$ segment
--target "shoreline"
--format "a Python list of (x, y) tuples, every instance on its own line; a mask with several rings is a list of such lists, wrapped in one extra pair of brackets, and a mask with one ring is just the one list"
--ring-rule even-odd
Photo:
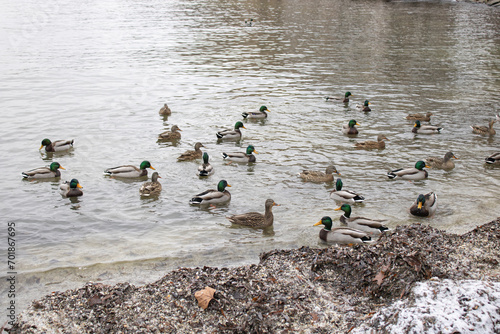
[[(421, 282), (469, 281), (474, 280), (491, 284), (500, 291), (500, 217), (461, 235), (452, 234), (421, 224), (398, 226), (393, 232), (383, 234), (374, 245), (332, 246), (325, 248), (304, 247), (288, 250), (275, 250), (261, 254), (259, 263), (231, 268), (204, 267), (175, 269), (169, 272), (158, 281), (137, 287), (128, 283), (109, 285), (89, 283), (80, 288), (54, 293), (32, 302), (30, 306), (20, 314), (10, 333), (64, 333), (68, 332), (93, 333), (182, 332), (186, 333), (203, 332), (233, 333), (282, 332), (317, 333), (378, 330), (398, 319), (397, 314), (386, 318), (384, 323), (375, 315), (396, 302), (409, 301), (416, 295), (411, 289)], [(216, 289), (215, 294), (205, 310), (199, 307), (194, 294), (207, 286)]]

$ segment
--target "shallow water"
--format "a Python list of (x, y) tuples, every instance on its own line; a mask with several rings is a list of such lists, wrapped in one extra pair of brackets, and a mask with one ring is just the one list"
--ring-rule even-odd
[[(317, 1), (315, 7), (299, 1), (135, 1), (83, 2), (55, 1), (44, 4), (29, 0), (1, 5), (0, 95), (3, 121), (3, 168), (0, 209), (5, 221), (0, 236), (6, 241), (7, 222), (16, 222), (17, 307), (20, 311), (32, 299), (54, 291), (80, 286), (89, 281), (146, 283), (161, 277), (165, 271), (180, 266), (214, 265), (227, 266), (258, 261), (258, 253), (276, 248), (318, 246), (318, 227), (311, 227), (324, 215), (340, 217), (328, 195), (334, 184), (303, 183), (296, 175), (303, 169), (324, 169), (333, 162), (341, 174), (345, 189), (359, 191), (367, 200), (353, 207), (353, 215), (385, 219), (389, 227), (420, 222), (459, 234), (499, 216), (500, 168), (484, 165), (484, 158), (500, 149), (500, 138), (473, 135), (469, 124), (485, 125), (500, 109), (500, 9), (454, 2)], [(144, 180), (122, 181), (102, 176), (103, 169), (123, 164), (137, 164), (148, 159), (162, 177), (163, 191), (158, 199), (140, 199), (138, 189)], [(428, 180), (415, 182), (387, 180), (387, 170), (413, 166), (416, 161), (431, 155), (442, 156), (451, 149), (458, 158), (454, 171), (430, 170)], [(20, 172), (56, 161), (65, 167), (61, 180), (80, 179), (85, 195), (75, 201), (60, 197), (57, 181), (23, 181)], [(275, 228), (265, 231), (231, 226), (224, 216), (251, 211), (263, 211), (267, 197), (283, 205), (274, 208)], [(187, 204), (193, 194), (215, 187), (220, 178), (229, 181), (232, 199), (229, 205), (203, 210)], [(241, 112), (257, 110), (263, 104), (271, 110), (267, 120), (245, 122), (242, 141), (218, 143), (214, 133), (242, 119)], [(205, 180), (194, 175), (200, 162), (176, 162), (176, 158), (199, 141), (203, 143), (217, 172)], [(439, 198), (438, 211), (432, 219), (417, 219), (406, 212), (419, 193), (436, 192)], [(445, 128), (440, 135), (412, 135), (412, 122), (403, 119), (408, 113), (433, 111), (432, 124)], [(255, 165), (227, 164), (220, 158), (223, 151), (242, 151), (251, 143), (259, 153)], [(75, 138), (75, 148), (70, 153), (48, 155), (37, 150), (45, 136), (53, 140)], [(390, 139), (385, 150), (361, 151), (353, 149), (356, 141), (373, 140), (381, 132)], [(175, 124), (182, 129), (182, 138), (177, 144), (157, 143), (157, 135)], [(352, 118), (361, 124), (357, 138), (345, 137), (339, 129)], [(326, 95), (342, 96), (348, 90), (354, 94), (349, 105), (324, 101)], [(372, 112), (367, 114), (357, 111), (355, 104), (370, 99)], [(167, 102), (173, 114), (165, 119), (157, 112)], [(2, 278), (0, 292), (6, 296), (9, 287)], [(248, 28), (243, 21), (253, 17), (256, 24)], [(7, 246), (4, 240), (0, 245), (3, 254)]]

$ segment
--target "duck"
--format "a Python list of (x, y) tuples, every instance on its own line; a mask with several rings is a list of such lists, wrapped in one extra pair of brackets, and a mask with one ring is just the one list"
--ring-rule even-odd
[(363, 104), (357, 104), (356, 107), (358, 109), (361, 111), (366, 112), (370, 112), (371, 110), (372, 109), (368, 106), (372, 103), (369, 102), (369, 100), (365, 100)]
[(60, 169), (65, 169), (57, 162), (52, 162), (49, 166), (36, 168), (28, 171), (22, 172), (22, 174), (23, 178), (28, 179), (37, 179), (54, 178), (62, 176), (59, 170)]
[(77, 179), (71, 179), (71, 181), (66, 181), (60, 185), (59, 190), (60, 188), (60, 193), (65, 197), (78, 197), (83, 195), (82, 187)]
[(424, 163), (426, 162), (419, 160), (421, 161), (417, 161), (414, 168), (399, 169), (388, 172), (387, 176), (392, 179), (397, 178), (408, 180), (420, 180), (424, 179), (428, 177), (428, 172), (422, 168), (426, 167), (428, 168), (430, 167)]
[(410, 208), (410, 213), (415, 216), (424, 217), (428, 217), (432, 216), (435, 212), (437, 207), (437, 196), (433, 191), (425, 195), (421, 194), (418, 195), (417, 199), (414, 204)]
[(220, 204), (224, 203), (229, 202), (231, 198), (231, 194), (224, 188), (231, 187), (226, 180), (220, 180), (217, 186), (217, 190), (213, 189), (209, 189), (192, 197), (189, 203), (193, 205), (201, 205)]
[(337, 211), (341, 210), (345, 212), (340, 218), (340, 222), (345, 225), (351, 228), (365, 232), (369, 233), (371, 235), (378, 235), (390, 229), (382, 224), (385, 220), (376, 220), (363, 217), (350, 217), (351, 213), (351, 206), (348, 204), (341, 204), (343, 205), (333, 210)]
[(380, 133), (377, 137), (377, 141), (369, 141), (359, 142), (355, 143), (355, 147), (361, 149), (384, 149), (386, 145), (384, 140), (390, 141), (385, 135), (381, 134)]
[(258, 119), (267, 118), (268, 116), (266, 112), (270, 112), (270, 111), (265, 105), (261, 106), (258, 112), (243, 112), (242, 114), (243, 118), (248, 119)]
[(214, 169), (212, 165), (210, 165), (209, 160), (209, 156), (207, 152), (204, 152), (202, 157), (203, 159), (203, 164), (199, 166), (197, 171), (197, 175), (201, 177), (212, 175), (214, 173)]
[(359, 203), (363, 202), (365, 198), (362, 196), (352, 191), (346, 190), (342, 190), (343, 184), (342, 180), (339, 178), (337, 178), (336, 185), (336, 189), (331, 191), (330, 194), (330, 198), (339, 203)]
[(159, 110), (159, 115), (169, 116), (172, 113), (171, 110), (166, 103), (165, 103), (163, 107)]
[(226, 217), (231, 223), (244, 226), (255, 228), (266, 228), (273, 225), (274, 217), (272, 211), (272, 206), (280, 206), (272, 199), (267, 199), (265, 202), (265, 213), (263, 214), (256, 212), (250, 212), (242, 214), (234, 215)]
[(334, 178), (333, 173), (338, 174), (336, 175), (341, 175), (337, 170), (335, 166), (331, 165), (327, 167), (326, 168), (325, 172), (320, 171), (308, 170), (303, 170), (299, 175), (304, 181), (315, 182), (333, 182)]
[(241, 139), (242, 135), (240, 128), (246, 129), (241, 121), (239, 121), (235, 123), (234, 129), (228, 129), (222, 130), (216, 133), (217, 138), (223, 140), (237, 140)]
[(428, 121), (426, 122), (430, 121), (430, 117), (434, 115), (430, 112), (425, 113), (427, 114), (419, 114), (421, 113), (411, 114), (407, 115), (406, 118), (407, 120), (411, 120)]
[(489, 126), (481, 126), (475, 125), (471, 126), (472, 130), (473, 133), (483, 135), (487, 135), (492, 136), (496, 134), (496, 132), (493, 128), (494, 123), (498, 120), (494, 119), (489, 121)]
[(203, 152), (201, 151), (201, 147), (205, 147), (199, 142), (197, 142), (194, 146), (194, 150), (189, 150), (180, 155), (177, 159), (177, 161), (189, 161), (197, 159), (202, 157)]
[(443, 158), (439, 157), (433, 157), (433, 156), (426, 158), (425, 163), (427, 165), (431, 167), (431, 168), (446, 169), (452, 169), (455, 167), (455, 163), (450, 159), (459, 159), (450, 151), (445, 154)]
[(246, 149), (246, 153), (241, 152), (227, 153), (222, 152), (222, 156), (224, 160), (247, 163), (250, 162), (256, 162), (256, 158), (252, 153), (258, 154), (253, 145), (249, 145)]
[(159, 183), (158, 178), (162, 178), (159, 176), (158, 172), (154, 172), (151, 177), (151, 181), (150, 182), (146, 182), (140, 187), (139, 192), (141, 196), (155, 196), (159, 195), (162, 190), (162, 186), (160, 182)]
[(500, 163), (500, 152), (495, 152), (497, 153), (494, 153), (488, 157), (485, 158), (485, 162), (489, 164), (493, 164)]
[(357, 244), (369, 242), (371, 241), (371, 237), (365, 232), (347, 227), (340, 227), (332, 228), (332, 218), (328, 216), (325, 216), (313, 226), (324, 225), (319, 234), (319, 238), (324, 242), (341, 244)]
[(182, 131), (177, 125), (173, 125), (170, 130), (171, 131), (166, 131), (160, 134), (159, 134), (158, 138), (159, 140), (168, 141), (181, 139), (181, 133), (178, 131)]
[(39, 149), (40, 151), (44, 146), (46, 152), (56, 152), (67, 151), (73, 147), (74, 140), (73, 139), (69, 140), (57, 140), (53, 142), (52, 142), (47, 138), (46, 138), (41, 141), (41, 145)]
[(354, 126), (359, 125), (357, 126), (361, 125), (355, 121), (357, 120), (351, 120), (347, 123), (349, 124), (344, 124), (342, 130), (343, 133), (349, 135), (357, 135), (358, 133), (358, 131), (356, 127)]
[(348, 103), (349, 101), (349, 96), (355, 96), (350, 93), (352, 92), (347, 91), (344, 96), (345, 97), (325, 97), (325, 100), (328, 101), (342, 101), (344, 103)]
[(145, 160), (140, 164), (139, 168), (135, 166), (131, 165), (124, 165), (116, 167), (106, 169), (104, 172), (105, 175), (115, 177), (131, 178), (135, 178), (145, 176), (148, 174), (147, 168), (155, 170), (155, 168), (151, 165), (149, 161)]
[(423, 125), (422, 127), (420, 120), (416, 120), (413, 129), (412, 127), (412, 131), (413, 133), (426, 134), (431, 134), (440, 133), (440, 131), (444, 128), (430, 125)]

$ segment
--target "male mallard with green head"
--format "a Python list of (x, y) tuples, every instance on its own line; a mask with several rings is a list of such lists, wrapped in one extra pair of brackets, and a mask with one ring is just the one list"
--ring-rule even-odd
[(357, 120), (351, 120), (347, 123), (349, 124), (344, 124), (342, 130), (343, 133), (349, 135), (357, 135), (358, 133), (358, 131), (356, 127), (354, 126), (359, 125), (357, 126), (361, 125), (355, 121)]
[(377, 235), (389, 229), (381, 223), (386, 220), (379, 220), (371, 219), (363, 217), (350, 217), (351, 213), (351, 206), (348, 204), (341, 204), (343, 205), (333, 210), (337, 211), (341, 210), (345, 213), (340, 217), (340, 222), (348, 227), (366, 232), (372, 235)]
[(325, 100), (328, 101), (340, 101), (344, 103), (348, 103), (349, 101), (349, 96), (355, 96), (350, 93), (349, 91), (345, 93), (344, 97), (325, 97)]
[(424, 161), (417, 161), (414, 168), (399, 169), (388, 172), (387, 176), (392, 179), (394, 178), (398, 178), (408, 180), (420, 180), (424, 179), (428, 177), (428, 172), (422, 168), (426, 167), (428, 168), (431, 166), (426, 165)]
[(258, 154), (253, 145), (249, 145), (246, 150), (246, 153), (241, 152), (227, 153), (222, 152), (223, 159), (229, 161), (240, 162), (245, 163), (252, 162), (256, 162), (256, 158), (253, 154), (253, 153)]
[(246, 112), (242, 113), (242, 116), (246, 119), (260, 119), (267, 118), (268, 116), (266, 112), (266, 111), (269, 112), (271, 111), (265, 106), (261, 106), (258, 112)]
[(430, 125), (421, 125), (421, 124), (420, 120), (416, 120), (414, 126), (412, 129), (413, 134), (414, 133), (423, 134), (431, 134), (440, 133), (440, 131), (444, 128)]
[(150, 168), (154, 170), (149, 161), (144, 161), (140, 164), (139, 168), (135, 166), (131, 165), (124, 165), (116, 167), (106, 169), (104, 172), (105, 175), (114, 177), (131, 178), (136, 178), (144, 176), (147, 176), (148, 172), (146, 168)]
[(205, 146), (199, 142), (197, 142), (194, 146), (194, 150), (189, 150), (180, 155), (177, 159), (177, 161), (189, 161), (201, 158), (203, 153), (200, 148)]
[(224, 203), (229, 202), (231, 198), (231, 194), (224, 188), (231, 187), (226, 180), (220, 180), (217, 186), (217, 190), (213, 189), (209, 189), (192, 197), (189, 204), (196, 205), (201, 205), (220, 204)]
[(226, 140), (237, 140), (241, 139), (242, 135), (240, 128), (246, 129), (241, 121), (239, 121), (235, 123), (234, 129), (228, 129), (222, 130), (216, 133), (217, 138), (219, 139)]
[(272, 206), (280, 206), (271, 199), (267, 199), (265, 203), (265, 213), (263, 214), (256, 212), (251, 212), (243, 214), (233, 215), (229, 217), (226, 217), (230, 222), (234, 224), (256, 228), (265, 228), (273, 225), (274, 217), (272, 211)]
[(348, 190), (342, 190), (343, 184), (342, 180), (339, 178), (337, 178), (336, 185), (336, 189), (331, 191), (330, 194), (330, 198), (332, 198), (335, 202), (340, 203), (359, 203), (363, 202), (365, 198), (362, 196), (352, 191)]
[(73, 146), (74, 141), (73, 139), (69, 140), (57, 140), (53, 142), (46, 138), (41, 141), (41, 145), (39, 149), (40, 151), (44, 146), (46, 152), (57, 152), (66, 151), (72, 148)]
[(60, 177), (61, 173), (60, 173), (59, 169), (65, 169), (57, 162), (53, 162), (47, 167), (41, 167), (30, 170), (22, 173), (23, 178), (30, 179), (38, 179), (53, 178)]
[(212, 165), (210, 165), (209, 160), (209, 156), (207, 152), (204, 152), (203, 155), (203, 164), (199, 166), (197, 171), (197, 175), (201, 177), (212, 175), (214, 173), (214, 169)]
[(354, 229), (347, 227), (342, 227), (332, 228), (332, 219), (328, 216), (325, 216), (313, 226), (324, 225), (323, 229), (320, 231), (319, 236), (320, 239), (325, 242), (341, 244), (355, 244), (369, 242), (371, 241), (371, 237), (367, 233), (363, 231)]
[(371, 110), (372, 109), (368, 106), (372, 103), (369, 102), (369, 100), (365, 100), (363, 104), (357, 104), (356, 107), (358, 109), (361, 111), (366, 112), (370, 112)]
[(435, 212), (437, 207), (437, 196), (433, 191), (425, 195), (420, 194), (414, 204), (410, 208), (410, 213), (415, 216), (426, 217), (432, 216)]
[(60, 185), (59, 189), (62, 196), (67, 197), (78, 197), (83, 195), (82, 187), (77, 179), (73, 179), (70, 181), (66, 181)]
[(336, 169), (335, 165), (331, 165), (326, 168), (325, 172), (320, 171), (308, 170), (303, 170), (299, 175), (304, 181), (315, 182), (333, 182), (334, 178), (333, 173), (340, 175), (340, 174)]

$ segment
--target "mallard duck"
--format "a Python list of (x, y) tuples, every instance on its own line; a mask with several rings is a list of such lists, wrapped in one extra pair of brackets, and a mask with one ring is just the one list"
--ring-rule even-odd
[(173, 125), (170, 131), (166, 131), (160, 134), (159, 133), (158, 139), (161, 140), (166, 141), (173, 140), (177, 140), (181, 138), (181, 133), (178, 131), (182, 131), (177, 125)]
[(271, 199), (267, 199), (265, 203), (265, 215), (257, 212), (252, 212), (229, 216), (231, 217), (226, 217), (230, 222), (234, 224), (256, 228), (265, 228), (273, 225), (274, 215), (273, 217), (272, 208), (274, 206), (280, 206)]
[(227, 153), (222, 152), (223, 159), (226, 160), (230, 161), (247, 163), (248, 162), (255, 162), (256, 158), (252, 153), (258, 154), (253, 145), (249, 145), (246, 150), (246, 153), (241, 152)]
[(159, 115), (169, 116), (172, 113), (170, 109), (167, 105), (166, 102), (163, 107), (159, 110)]
[(140, 187), (139, 192), (141, 196), (155, 196), (159, 195), (162, 189), (162, 186), (160, 182), (158, 182), (158, 178), (162, 178), (159, 176), (158, 172), (154, 172), (151, 177), (151, 181), (150, 182), (146, 182)]
[(425, 195), (420, 194), (414, 204), (410, 208), (410, 213), (415, 216), (426, 217), (432, 216), (435, 212), (437, 207), (437, 196), (433, 191)]
[(70, 181), (66, 181), (59, 186), (61, 195), (65, 196), (66, 197), (75, 197), (82, 196), (83, 194), (82, 187), (77, 179), (73, 179)]
[(422, 168), (426, 167), (428, 168), (430, 167), (424, 163), (426, 162), (422, 161), (417, 161), (414, 168), (399, 169), (388, 172), (387, 176), (392, 179), (394, 178), (398, 178), (408, 180), (420, 180), (424, 179), (428, 177), (428, 172)]
[(203, 153), (200, 148), (205, 146), (199, 142), (197, 142), (194, 146), (194, 150), (189, 150), (180, 155), (177, 159), (179, 161), (189, 161), (201, 158)]
[(327, 167), (325, 172), (319, 171), (307, 170), (303, 170), (299, 175), (304, 181), (317, 182), (333, 182), (334, 178), (333, 173), (337, 174), (338, 175), (342, 175), (336, 170), (336, 166), (331, 165)]
[(231, 140), (237, 140), (241, 139), (242, 135), (240, 128), (242, 128), (246, 129), (241, 121), (239, 121), (235, 123), (234, 129), (228, 129), (222, 130), (216, 133), (216, 135), (218, 139)]
[(346, 190), (342, 190), (343, 184), (341, 179), (337, 177), (336, 185), (336, 189), (331, 191), (330, 194), (330, 198), (339, 203), (359, 203), (363, 202), (365, 198), (362, 196), (352, 191)]
[(258, 112), (243, 112), (242, 115), (245, 119), (258, 119), (267, 118), (268, 116), (266, 112), (266, 111), (269, 112), (271, 111), (265, 106), (261, 106)]
[(493, 124), (497, 121), (495, 118), (494, 120), (490, 120), (489, 125), (490, 126), (479, 126), (475, 125), (471, 126), (472, 130), (473, 133), (483, 135), (487, 135), (492, 136), (496, 134), (496, 132), (493, 128)]
[(485, 158), (485, 162), (489, 164), (493, 164), (500, 163), (500, 152), (497, 152)]
[(444, 156), (443, 158), (439, 157), (432, 157), (434, 156), (429, 157), (425, 160), (425, 164), (433, 168), (444, 169), (452, 169), (455, 167), (455, 163), (451, 160), (452, 158), (457, 159), (459, 159), (451, 152), (447, 152)]
[(348, 103), (349, 101), (349, 96), (355, 96), (350, 93), (349, 91), (345, 93), (344, 97), (325, 97), (325, 100), (328, 101), (342, 101), (344, 103)]
[(343, 125), (342, 131), (344, 134), (351, 135), (357, 135), (358, 133), (358, 131), (356, 127), (354, 126), (359, 125), (357, 126), (361, 125), (354, 120), (350, 120), (348, 123), (348, 124)]
[(380, 234), (389, 228), (381, 224), (386, 220), (376, 220), (363, 217), (350, 217), (351, 213), (351, 206), (348, 204), (341, 204), (343, 205), (333, 210), (337, 211), (341, 210), (345, 212), (340, 218), (340, 222), (348, 226), (348, 227), (366, 232), (372, 235), (376, 235)]
[(336, 243), (341, 244), (350, 244), (363, 243), (371, 241), (371, 237), (365, 232), (347, 227), (342, 227), (332, 228), (332, 220), (330, 216), (325, 216), (313, 226), (317, 226), (323, 224), (324, 228), (320, 231), (319, 236), (320, 239), (326, 242)]
[(413, 133), (426, 134), (431, 134), (440, 133), (440, 131), (444, 128), (430, 125), (421, 125), (420, 121), (418, 120), (416, 121), (415, 122), (413, 129), (412, 127), (412, 131)]
[(367, 141), (355, 143), (355, 147), (361, 149), (384, 149), (386, 145), (385, 144), (384, 140), (390, 141), (389, 140), (385, 135), (381, 134), (377, 136), (377, 141)]
[(60, 177), (61, 173), (60, 173), (59, 169), (65, 169), (57, 162), (53, 162), (47, 167), (41, 167), (30, 170), (22, 173), (23, 178), (30, 179), (38, 179), (51, 178)]
[(151, 165), (149, 161), (144, 161), (140, 164), (139, 168), (135, 166), (131, 165), (124, 165), (116, 167), (105, 169), (104, 174), (108, 176), (128, 178), (135, 178), (145, 176), (147, 176), (148, 172), (146, 168), (150, 168), (156, 170)]
[(231, 194), (224, 188), (231, 187), (226, 180), (222, 180), (218, 182), (217, 190), (213, 189), (207, 190), (194, 196), (190, 201), (190, 204), (195, 205), (200, 205), (219, 204), (228, 202), (231, 198)]
[(407, 116), (406, 117), (407, 120), (413, 120), (426, 121), (430, 121), (430, 117), (434, 115), (430, 112), (427, 112), (425, 115), (423, 114), (418, 113), (414, 114), (410, 114)]
[(356, 107), (358, 109), (361, 111), (366, 112), (370, 112), (371, 110), (371, 109), (369, 106), (370, 103), (369, 100), (365, 100), (363, 104), (357, 104)]
[(45, 151), (48, 152), (57, 152), (66, 151), (72, 148), (73, 146), (74, 141), (73, 139), (69, 140), (57, 140), (53, 142), (52, 142), (48, 139), (46, 138), (41, 141), (41, 145), (39, 149), (40, 151), (45, 145)]
[(203, 164), (199, 166), (197, 171), (197, 175), (201, 177), (206, 176), (212, 175), (214, 173), (214, 169), (212, 165), (210, 165), (209, 161), (209, 157), (208, 153), (204, 152), (203, 155)]

